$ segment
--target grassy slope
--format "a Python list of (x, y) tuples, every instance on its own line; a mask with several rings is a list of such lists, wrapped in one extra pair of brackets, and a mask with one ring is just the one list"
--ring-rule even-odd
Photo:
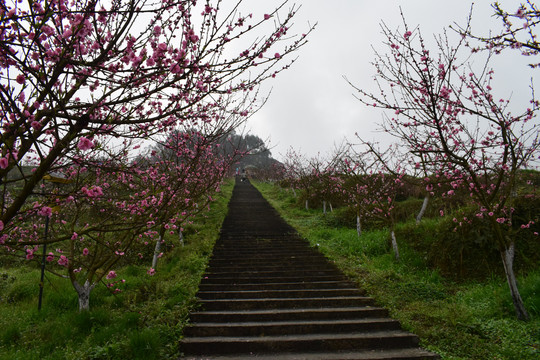
[[(454, 283), (442, 277), (434, 270), (428, 268), (422, 258), (407, 246), (402, 239), (397, 239), (400, 244), (401, 263), (395, 262), (388, 246), (388, 232), (384, 230), (365, 232), (359, 240), (354, 229), (330, 226), (329, 215), (325, 218), (320, 210), (306, 211), (295, 205), (296, 201), (289, 192), (269, 184), (255, 183), (263, 194), (291, 225), (298, 229), (300, 233), (338, 265), (347, 275), (370, 293), (382, 305), (389, 309), (393, 317), (401, 321), (404, 328), (420, 335), (423, 347), (437, 352), (445, 359), (540, 359), (540, 270), (519, 279), (522, 295), (534, 319), (527, 323), (515, 320), (511, 300), (504, 279), (494, 278), (486, 282)], [(426, 229), (437, 224), (428, 222)]]
[(184, 247), (177, 247), (160, 259), (155, 276), (151, 277), (146, 274), (152, 259), (147, 259), (148, 264), (128, 266), (117, 270), (118, 279), (126, 279), (122, 293), (113, 295), (101, 284), (91, 294), (91, 311), (83, 313), (77, 312), (77, 297), (69, 281), (49, 275), (45, 285), (45, 295), (41, 312), (37, 312), (37, 300), (39, 273), (38, 268), (0, 268), (0, 359), (157, 359), (178, 358), (178, 340), (187, 321), (188, 314), (195, 304), (195, 294), (227, 210), (227, 204), (232, 192), (233, 182), (228, 182), (223, 188), (207, 217), (200, 217), (194, 224), (187, 227)]

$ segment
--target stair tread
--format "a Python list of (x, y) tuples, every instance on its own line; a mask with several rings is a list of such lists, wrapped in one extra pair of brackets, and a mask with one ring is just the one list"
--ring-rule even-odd
[[(243, 314), (274, 314), (287, 313), (310, 312), (330, 312), (353, 311), (362, 311), (374, 309), (384, 309), (376, 306), (365, 305), (367, 306), (349, 307), (335, 307), (327, 308), (329, 307), (317, 308), (306, 308), (284, 309), (272, 309), (264, 310), (266, 309), (256, 310), (240, 310), (242, 311), (234, 310), (206, 311), (203, 313), (211, 315), (232, 314), (236, 313)], [(194, 312), (191, 314), (196, 314), (199, 312)]]
[[(280, 360), (381, 360), (404, 359), (436, 359), (439, 357), (432, 353), (420, 348), (405, 348), (407, 349), (375, 350), (340, 352), (298, 353), (283, 353), (278, 355)], [(256, 358), (258, 360), (274, 360), (278, 357), (274, 354), (252, 354), (250, 355), (242, 354), (230, 356), (218, 356), (188, 357), (184, 360), (194, 360), (198, 359), (215, 360), (248, 360)]]
[(360, 323), (383, 322), (389, 322), (387, 323), (398, 322), (396, 320), (386, 317), (384, 318), (376, 318), (354, 319), (345, 319), (313, 320), (284, 321), (249, 322), (196, 322), (191, 324), (191, 326), (223, 327), (228, 327), (243, 326), (247, 327), (252, 326), (276, 326), (297, 325), (320, 324), (351, 324)]
[(284, 297), (280, 298), (255, 298), (239, 299), (235, 298), (217, 299), (201, 299), (202, 301), (207, 302), (213, 301), (214, 302), (243, 302), (247, 301), (262, 302), (272, 300), (298, 301), (317, 300), (322, 300), (326, 301), (331, 300), (374, 300), (370, 297), (364, 296), (329, 296), (325, 297), (308, 297), (288, 298)]
[(294, 341), (316, 340), (337, 339), (353, 339), (376, 338), (388, 338), (417, 337), (413, 334), (402, 330), (387, 330), (383, 331), (369, 331), (361, 332), (341, 333), (337, 334), (333, 333), (307, 334), (283, 335), (261, 336), (263, 337), (243, 336), (234, 337), (222, 336), (196, 337), (183, 338), (182, 342), (190, 342), (194, 343), (199, 342), (208, 342), (212, 343), (223, 342), (257, 342)]

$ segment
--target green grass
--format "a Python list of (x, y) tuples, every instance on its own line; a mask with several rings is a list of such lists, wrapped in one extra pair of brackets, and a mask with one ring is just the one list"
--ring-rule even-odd
[(175, 359), (179, 357), (178, 342), (187, 323), (189, 311), (196, 305), (195, 294), (227, 210), (227, 204), (232, 192), (233, 183), (229, 182), (222, 187), (222, 193), (211, 206), (211, 211), (186, 228), (185, 247), (177, 246), (163, 257), (158, 264), (156, 276), (150, 277), (145, 273), (151, 264), (127, 266), (116, 270), (119, 279), (126, 279), (121, 293), (114, 295), (103, 285), (96, 286), (90, 296), (90, 311), (79, 313), (77, 295), (68, 280), (48, 275), (45, 285), (42, 311), (37, 311), (37, 300), (39, 277), (39, 269), (30, 267), (0, 268), (0, 359)]
[[(518, 277), (520, 292), (532, 317), (531, 322), (516, 321), (508, 288), (504, 279), (496, 275), (483, 277), (488, 280), (465, 280), (458, 282), (442, 275), (439, 271), (428, 264), (425, 252), (419, 251), (418, 241), (410, 244), (398, 237), (401, 259), (400, 263), (395, 261), (389, 245), (389, 233), (387, 229), (365, 231), (359, 239), (355, 229), (337, 225), (330, 214), (325, 216), (318, 210), (307, 211), (292, 197), (292, 193), (271, 184), (255, 183), (257, 187), (284, 218), (353, 280), (375, 298), (378, 303), (390, 310), (391, 316), (399, 320), (404, 328), (419, 335), (422, 346), (440, 354), (443, 359), (520, 359), (531, 360), (540, 358), (540, 268)], [(421, 228), (426, 239), (434, 234), (439, 220), (426, 220)], [(411, 223), (396, 226), (396, 234), (401, 228), (410, 230)]]

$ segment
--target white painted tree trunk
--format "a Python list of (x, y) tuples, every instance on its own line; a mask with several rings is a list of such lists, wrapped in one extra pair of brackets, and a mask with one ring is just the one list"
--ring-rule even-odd
[(331, 202), (329, 202), (330, 212), (333, 212), (333, 207)]
[(183, 246), (184, 248), (185, 242), (184, 244), (184, 239), (182, 230), (179, 229), (179, 242), (182, 248)]
[(88, 311), (89, 309), (89, 304), (90, 294), (96, 284), (90, 284), (88, 280), (86, 280), (86, 282), (82, 286), (76, 281), (73, 282), (73, 285), (78, 295), (79, 307), (79, 311)]
[(305, 209), (308, 210), (309, 210), (309, 200), (306, 199), (305, 202)]
[(511, 294), (514, 306), (516, 313), (518, 319), (524, 321), (529, 320), (529, 315), (525, 307), (522, 299), (520, 295), (515, 274), (513, 270), (513, 263), (515, 251), (515, 246), (513, 242), (502, 251), (501, 250), (501, 255), (502, 259), (507, 280)]
[(391, 241), (394, 254), (396, 261), (399, 261), (400, 259), (399, 251), (397, 241), (394, 230), (392, 228), (391, 233)]
[(323, 200), (323, 214), (326, 215), (326, 206), (327, 204), (325, 203), (327, 202)]
[(297, 194), (294, 188), (291, 188), (294, 196), (296, 199), (297, 195)]
[(161, 244), (163, 239), (163, 235), (161, 233), (157, 241), (156, 242), (153, 258), (152, 263), (152, 268), (155, 269), (156, 269), (159, 257), (159, 255), (161, 252)]
[(425, 196), (422, 207), (416, 218), (416, 224), (418, 225), (420, 222), (423, 216), (424, 215), (428, 205), (430, 196), (429, 193)]
[(356, 218), (356, 228), (359, 239), (360, 238), (362, 233), (361, 223), (361, 219), (359, 213)]

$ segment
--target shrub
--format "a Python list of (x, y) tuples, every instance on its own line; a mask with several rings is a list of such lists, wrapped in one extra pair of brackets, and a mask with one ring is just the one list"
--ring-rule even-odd
[[(491, 226), (487, 220), (474, 216), (477, 212), (477, 207), (463, 207), (442, 218), (430, 220), (425, 219), (417, 227), (413, 222), (409, 222), (396, 229), (396, 235), (408, 243), (417, 251), (424, 256), (431, 267), (439, 269), (443, 275), (454, 279), (477, 278), (486, 278), (494, 274), (503, 275), (500, 254), (491, 236)], [(528, 271), (536, 268), (540, 257), (540, 244), (537, 237), (534, 233), (534, 228), (527, 231), (515, 231), (514, 238), (516, 246), (515, 271)], [(525, 211), (516, 206), (515, 217), (521, 216)], [(534, 211), (535, 205), (528, 203), (527, 211)], [(520, 224), (516, 222), (514, 227), (519, 228)]]

